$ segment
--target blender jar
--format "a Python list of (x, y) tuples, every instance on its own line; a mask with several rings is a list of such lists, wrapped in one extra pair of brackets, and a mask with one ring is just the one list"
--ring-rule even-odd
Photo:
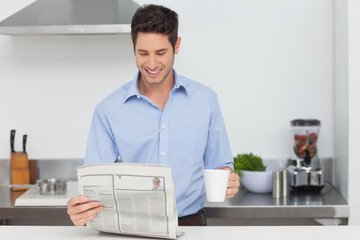
[(317, 152), (317, 142), (320, 129), (320, 121), (315, 119), (296, 119), (291, 121), (291, 129), (294, 135), (294, 151), (297, 157), (304, 160), (305, 164), (309, 165), (312, 159), (316, 156)]

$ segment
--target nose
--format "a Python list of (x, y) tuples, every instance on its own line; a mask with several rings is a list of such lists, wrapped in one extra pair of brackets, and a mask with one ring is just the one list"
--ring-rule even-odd
[(157, 65), (157, 60), (155, 54), (151, 54), (150, 56), (149, 54), (149, 67), (153, 69), (155, 69)]

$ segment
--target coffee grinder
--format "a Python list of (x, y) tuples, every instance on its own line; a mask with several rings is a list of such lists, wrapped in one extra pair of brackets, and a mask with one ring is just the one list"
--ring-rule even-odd
[(315, 119), (296, 119), (291, 121), (291, 129), (293, 133), (294, 145), (293, 144), (294, 155), (294, 159), (289, 159), (289, 164), (287, 168), (288, 171), (290, 187), (296, 192), (306, 191), (319, 192), (321, 191), (325, 184), (325, 177), (324, 172), (320, 165), (318, 154), (317, 145), (320, 127), (320, 121)]

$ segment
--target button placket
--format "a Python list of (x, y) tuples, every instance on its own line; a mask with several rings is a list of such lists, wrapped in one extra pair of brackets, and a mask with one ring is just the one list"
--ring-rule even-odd
[(162, 113), (161, 119), (159, 125), (160, 138), (159, 141), (159, 164), (169, 165), (168, 164), (168, 155), (169, 157), (168, 150), (169, 139), (168, 122), (168, 110), (166, 110), (170, 107), (171, 109), (172, 101), (172, 96), (174, 93), (174, 89), (172, 89), (169, 94), (169, 98)]
[(159, 164), (162, 164), (167, 165), (168, 161), (168, 152), (167, 154), (168, 146), (168, 135), (167, 120), (167, 116), (166, 112), (163, 112), (161, 119), (161, 121), (159, 127), (160, 136), (159, 143)]

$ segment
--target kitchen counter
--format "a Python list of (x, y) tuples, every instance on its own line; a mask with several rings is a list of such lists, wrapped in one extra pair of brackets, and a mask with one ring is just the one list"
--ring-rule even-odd
[[(349, 206), (335, 188), (330, 185), (326, 185), (320, 194), (311, 193), (303, 194), (297, 194), (291, 193), (287, 198), (273, 199), (271, 194), (257, 194), (251, 193), (245, 190), (241, 190), (233, 199), (227, 199), (222, 203), (210, 203), (205, 201), (204, 205), (208, 220), (209, 225), (309, 225), (309, 223), (298, 223), (302, 219), (315, 219), (317, 224), (330, 225), (346, 225), (349, 217)], [(0, 218), (1, 224), (6, 224), (13, 225), (17, 224), (26, 225), (62, 225), (66, 226), (72, 224), (66, 212), (66, 206), (52, 207), (14, 207), (15, 200), (22, 192), (13, 192), (7, 187), (0, 187)], [(284, 221), (276, 223), (279, 219)]]
[[(261, 219), (269, 222), (264, 221), (264, 225), (276, 225), (276, 220), (281, 225), (295, 225), (304, 224), (308, 226), (309, 222), (299, 220), (311, 219), (315, 220), (318, 224), (329, 225), (347, 225), (349, 214), (349, 205), (335, 188), (327, 183), (320, 193), (290, 193), (288, 197), (276, 199), (272, 197), (272, 193), (264, 194), (257, 194), (249, 192), (246, 190), (240, 190), (236, 196), (231, 199), (227, 199), (222, 203), (210, 203), (205, 200), (204, 204), (207, 216), (210, 220), (215, 219), (228, 219), (225, 225), (242, 225), (246, 224), (253, 225), (252, 222), (256, 221), (258, 224)], [(240, 223), (241, 219), (249, 221)], [(296, 222), (291, 221), (296, 219)], [(218, 225), (215, 220), (215, 225)]]
[[(259, 239), (278, 240), (286, 239), (297, 240), (302, 240), (307, 237), (318, 239), (325, 239), (329, 240), (336, 239), (348, 239), (346, 240), (358, 239), (360, 232), (360, 226), (285, 226), (267, 227), (263, 226), (251, 227), (247, 226), (227, 227), (179, 227), (179, 230), (185, 234), (177, 239), (182, 240), (195, 240), (204, 239), (208, 240), (229, 239), (251, 239), (255, 240)], [(101, 233), (86, 227), (79, 227), (69, 226), (65, 227), (33, 226), (0, 226), (0, 235), (2, 240), (23, 239), (31, 240), (54, 239), (80, 240), (97, 239), (144, 239), (148, 240), (150, 238), (128, 237), (115, 234)]]
[(33, 206), (25, 207), (15, 207), (15, 200), (25, 191), (11, 191), (8, 187), (0, 186), (0, 224), (6, 225), (10, 224), (11, 225), (58, 225), (69, 226), (73, 225), (68, 215), (66, 206), (38, 207)]

